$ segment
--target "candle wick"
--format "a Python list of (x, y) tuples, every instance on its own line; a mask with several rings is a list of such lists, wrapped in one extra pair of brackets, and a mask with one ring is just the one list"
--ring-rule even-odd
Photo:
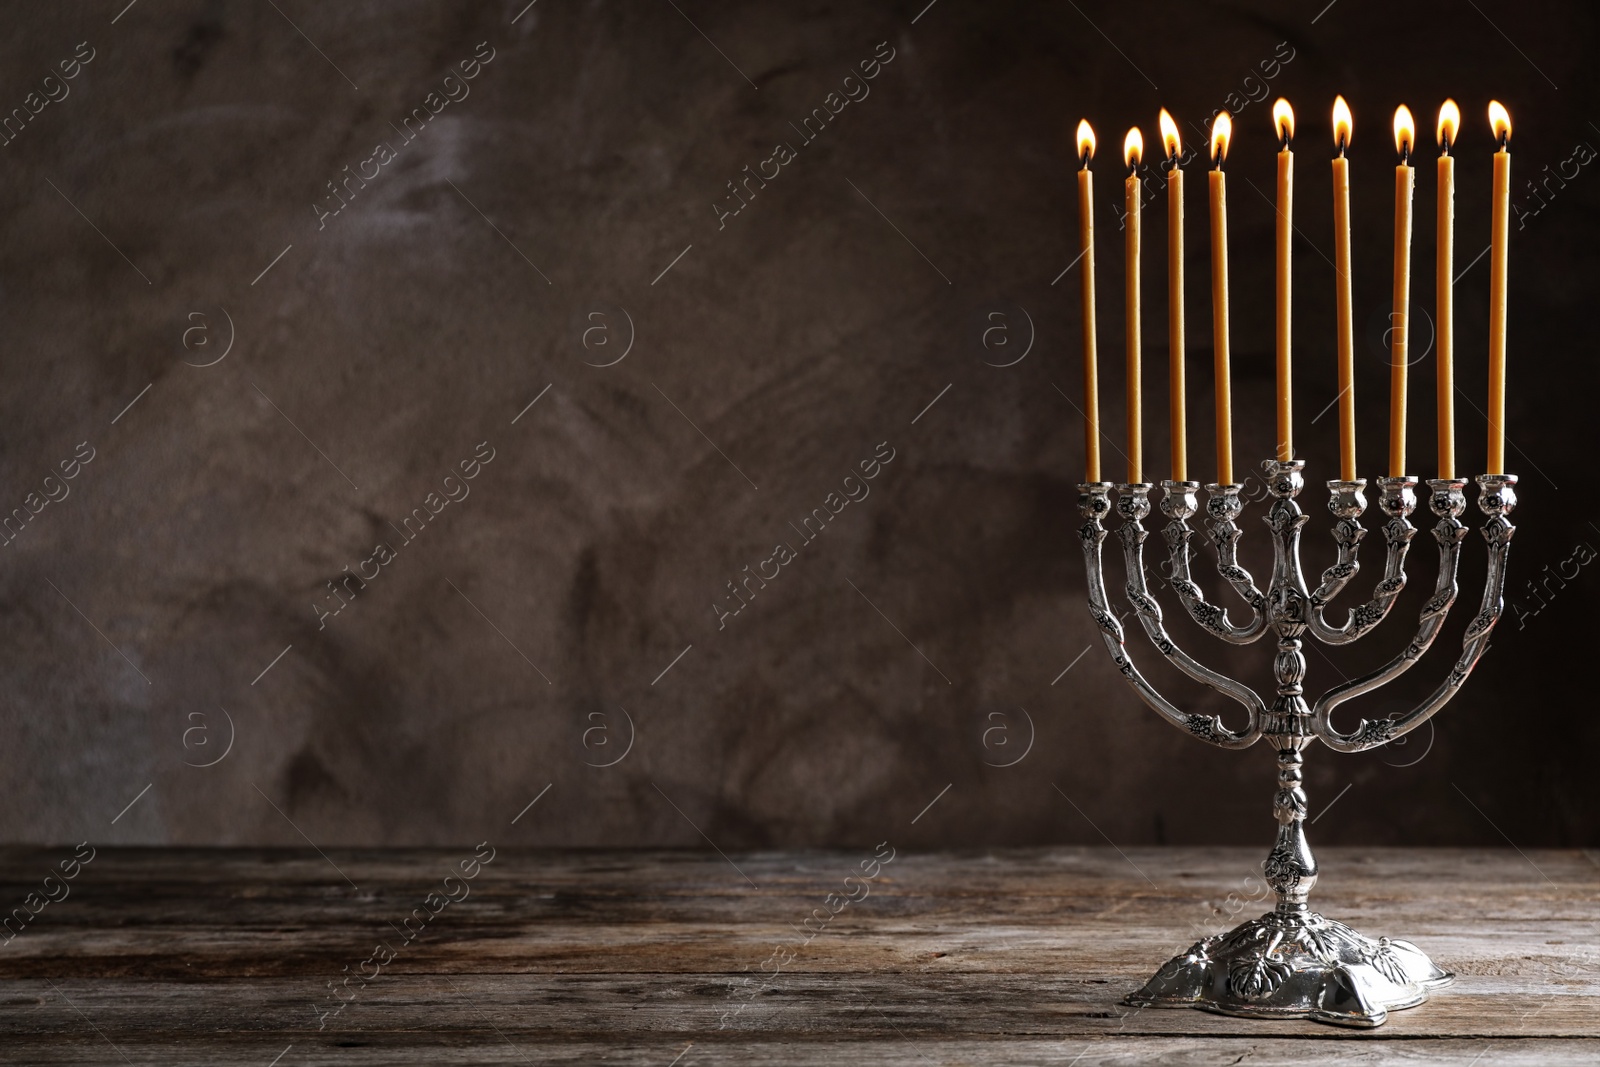
[(1509, 133), (1507, 132), (1502, 132), (1498, 138), (1499, 149), (1503, 151), (1508, 151)]
[(1410, 166), (1409, 160), (1411, 149), (1409, 141), (1403, 141), (1400, 153), (1401, 161), (1401, 165)]

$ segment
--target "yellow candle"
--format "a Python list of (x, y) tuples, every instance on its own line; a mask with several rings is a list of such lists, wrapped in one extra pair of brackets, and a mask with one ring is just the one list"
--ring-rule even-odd
[(1494, 157), (1492, 219), (1488, 430), (1488, 473), (1504, 474), (1504, 411), (1506, 332), (1506, 290), (1508, 261), (1510, 172), (1509, 140), (1511, 133), (1510, 115), (1498, 101), (1491, 101), (1488, 111), (1490, 124), (1499, 147)]
[(1187, 477), (1186, 436), (1184, 303), (1183, 288), (1183, 175), (1180, 167), (1181, 143), (1177, 126), (1167, 109), (1162, 109), (1159, 118), (1164, 148), (1169, 165), (1167, 183), (1168, 207), (1169, 373), (1169, 421), (1172, 481), (1184, 481)]
[(1406, 410), (1408, 375), (1408, 324), (1414, 171), (1409, 161), (1415, 142), (1415, 126), (1409, 109), (1403, 103), (1396, 111), (1394, 121), (1395, 140), (1400, 159), (1395, 176), (1394, 268), (1390, 333), (1391, 391), (1390, 448), (1390, 477), (1402, 477), (1406, 472)]
[(1352, 481), (1356, 478), (1354, 395), (1354, 346), (1352, 317), (1351, 258), (1348, 161), (1345, 154), (1350, 142), (1353, 126), (1351, 113), (1343, 97), (1337, 96), (1333, 110), (1334, 135), (1337, 152), (1332, 162), (1336, 253), (1336, 280), (1337, 350), (1340, 422), (1341, 480)]
[(1273, 120), (1281, 145), (1277, 160), (1276, 279), (1276, 367), (1277, 405), (1277, 457), (1280, 462), (1287, 462), (1293, 459), (1292, 432), (1291, 303), (1291, 265), (1293, 198), (1293, 156), (1290, 146), (1294, 129), (1294, 116), (1289, 103), (1280, 97), (1273, 107)]
[(1125, 140), (1125, 159), (1130, 171), (1125, 183), (1125, 319), (1127, 370), (1126, 392), (1127, 414), (1127, 477), (1129, 484), (1142, 482), (1141, 361), (1140, 307), (1140, 210), (1141, 188), (1138, 169), (1142, 156), (1142, 133), (1135, 127), (1129, 131)]
[(1460, 110), (1452, 99), (1440, 107), (1437, 136), (1441, 151), (1438, 161), (1438, 180), (1436, 246), (1437, 430), (1439, 479), (1454, 478), (1453, 292), (1454, 161), (1449, 152), (1459, 130)]
[(1211, 142), (1212, 170), (1209, 175), (1213, 309), (1214, 361), (1216, 415), (1216, 445), (1219, 485), (1233, 483), (1231, 428), (1231, 397), (1228, 325), (1227, 238), (1224, 162), (1231, 131), (1231, 116), (1224, 110), (1214, 120)]
[(1086, 482), (1098, 482), (1100, 478), (1100, 462), (1095, 287), (1092, 173), (1089, 168), (1095, 146), (1095, 135), (1086, 120), (1081, 120), (1077, 130), (1077, 148), (1081, 165), (1078, 177), (1080, 224), (1080, 287), (1082, 310), (1083, 375)]

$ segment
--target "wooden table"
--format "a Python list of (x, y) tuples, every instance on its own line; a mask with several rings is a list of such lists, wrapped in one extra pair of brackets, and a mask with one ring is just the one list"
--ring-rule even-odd
[[(1251, 884), (1260, 850), (1061, 848), (895, 855), (870, 882), (844, 880), (872, 869), (873, 849), (719, 855), (714, 852), (499, 852), (470, 879), (443, 880), (474, 852), (458, 850), (99, 850), (0, 951), (1, 1062), (35, 1064), (369, 1065), (374, 1064), (802, 1064), (1337, 1064), (1358, 1062), (1548, 1064), (1600, 1062), (1600, 865), (1594, 852), (1321, 850), (1320, 908), (1370, 934), (1408, 936), (1459, 976), (1456, 985), (1373, 1032), (1303, 1022), (1255, 1023), (1188, 1010), (1128, 1010), (1117, 1001), (1177, 949), (1265, 908)], [(4, 899), (21, 907), (72, 849), (0, 849)], [(349, 1001), (335, 1014), (330, 983), (367, 973), (341, 987)]]

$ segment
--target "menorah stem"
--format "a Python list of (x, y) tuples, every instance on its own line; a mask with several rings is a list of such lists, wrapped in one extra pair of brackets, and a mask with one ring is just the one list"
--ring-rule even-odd
[(1318, 871), (1304, 831), (1307, 800), (1302, 784), (1302, 749), (1310, 738), (1279, 739), (1291, 742), (1277, 751), (1278, 787), (1274, 802), (1274, 813), (1279, 825), (1276, 842), (1263, 865), (1264, 878), (1277, 895), (1276, 914), (1290, 919), (1303, 919), (1308, 912), (1308, 897), (1317, 880)]
[[(1308, 804), (1303, 788), (1302, 751), (1313, 740), (1308, 725), (1309, 710), (1302, 691), (1307, 668), (1300, 637), (1305, 625), (1280, 620), (1278, 650), (1273, 664), (1278, 687), (1265, 735), (1277, 744), (1278, 789), (1274, 799), (1274, 814), (1279, 826), (1276, 842), (1263, 865), (1264, 876), (1277, 895), (1276, 914), (1297, 919), (1307, 913), (1307, 898), (1317, 879), (1317, 868), (1303, 829)], [(1291, 529), (1290, 538), (1297, 536), (1297, 530)]]

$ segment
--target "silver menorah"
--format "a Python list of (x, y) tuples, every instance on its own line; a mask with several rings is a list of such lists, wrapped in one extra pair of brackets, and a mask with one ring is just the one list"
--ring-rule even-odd
[[(1312, 705), (1304, 698), (1304, 634), (1330, 645), (1350, 644), (1382, 624), (1405, 585), (1404, 565), (1414, 533), (1415, 477), (1379, 478), (1387, 558), (1373, 597), (1337, 625), (1326, 620), (1327, 607), (1358, 573), (1366, 481), (1329, 481), (1337, 557), (1315, 590), (1308, 590), (1300, 563), (1302, 460), (1263, 462), (1271, 504), (1265, 519), (1273, 535), (1274, 571), (1264, 594), (1237, 561), (1241, 484), (1207, 485), (1207, 524), (1221, 576), (1249, 605), (1250, 621), (1237, 625), (1225, 609), (1208, 602), (1190, 575), (1192, 518), (1198, 510), (1196, 481), (1162, 482), (1171, 586), (1196, 624), (1229, 644), (1249, 644), (1271, 630), (1277, 636), (1275, 696), (1270, 706), (1250, 687), (1200, 664), (1175, 644), (1147, 584), (1143, 553), (1152, 484), (1085, 483), (1078, 486), (1090, 608), (1115, 664), (1141, 698), (1167, 721), (1218, 747), (1241, 750), (1264, 738), (1277, 747), (1276, 842), (1262, 865), (1265, 879), (1277, 896), (1274, 910), (1220, 935), (1204, 938), (1170, 961), (1125, 1002), (1136, 1006), (1187, 1007), (1246, 1017), (1303, 1018), (1357, 1027), (1376, 1027), (1390, 1011), (1416, 1006), (1454, 977), (1407, 940), (1369, 937), (1309, 909), (1307, 901), (1319, 872), (1304, 833), (1307, 799), (1302, 786), (1302, 753), (1316, 737), (1338, 752), (1357, 752), (1390, 743), (1428, 720), (1459, 691), (1483, 653), (1501, 613), (1506, 560), (1514, 528), (1507, 517), (1516, 504), (1513, 474), (1478, 476), (1488, 561), (1483, 598), (1452, 670), (1427, 699), (1402, 715), (1361, 721), (1347, 734), (1330, 723), (1336, 706), (1386, 685), (1413, 666), (1433, 644), (1457, 596), (1456, 574), (1464, 536), (1465, 479), (1428, 480), (1439, 559), (1437, 581), (1409, 644), (1380, 668), (1330, 689)], [(1101, 551), (1115, 487), (1126, 573), (1126, 596), (1155, 648), (1185, 675), (1242, 704), (1249, 715), (1243, 731), (1230, 730), (1218, 716), (1186, 712), (1160, 694), (1135, 666), (1105, 592)]]

